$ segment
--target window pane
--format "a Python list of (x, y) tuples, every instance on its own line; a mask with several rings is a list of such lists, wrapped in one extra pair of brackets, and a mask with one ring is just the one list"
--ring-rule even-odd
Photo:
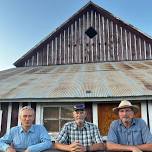
[(72, 111), (73, 113), (73, 111), (72, 107), (61, 107), (61, 118), (73, 118)]
[(59, 108), (57, 107), (44, 107), (43, 117), (44, 119), (49, 118), (54, 118), (58, 119), (59, 117)]
[(64, 124), (71, 121), (72, 120), (61, 120), (61, 126), (60, 130), (62, 128)]
[(45, 126), (48, 132), (58, 132), (59, 130), (59, 121), (57, 120), (45, 120), (44, 122), (44, 126)]

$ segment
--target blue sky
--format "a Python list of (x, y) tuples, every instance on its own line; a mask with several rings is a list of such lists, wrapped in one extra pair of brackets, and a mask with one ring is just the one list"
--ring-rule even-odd
[[(13, 64), (15, 61), (23, 55), (36, 44), (53, 31), (70, 17), (88, 2), (88, 0), (0, 0), (0, 70), (2, 70), (14, 67)], [(91, 0), (96, 4), (112, 13), (113, 15), (118, 17), (124, 21), (136, 27), (141, 31), (151, 36), (152, 36), (152, 0)]]

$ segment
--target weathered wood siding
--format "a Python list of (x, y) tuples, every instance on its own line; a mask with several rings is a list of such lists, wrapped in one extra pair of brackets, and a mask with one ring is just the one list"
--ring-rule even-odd
[[(78, 14), (75, 18), (70, 20), (65, 24), (58, 29), (46, 40), (21, 62), (16, 66), (29, 66), (46, 65), (67, 64), (80, 63), (103, 62), (112, 61), (143, 60), (152, 59), (151, 50), (152, 52), (152, 40), (131, 26), (126, 24), (112, 16), (108, 14), (100, 9), (94, 9), (90, 8)], [(84, 33), (89, 27), (93, 27), (96, 31), (97, 35), (91, 39)]]

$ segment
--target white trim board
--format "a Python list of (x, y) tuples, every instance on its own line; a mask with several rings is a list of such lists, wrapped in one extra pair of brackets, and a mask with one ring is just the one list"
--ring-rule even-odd
[(0, 110), (0, 130), (1, 132), (1, 128), (2, 118), (2, 110)]

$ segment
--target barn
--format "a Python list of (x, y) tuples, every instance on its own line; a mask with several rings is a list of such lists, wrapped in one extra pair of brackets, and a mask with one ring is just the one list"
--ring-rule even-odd
[(139, 30), (135, 27), (123, 21), (109, 12), (92, 2), (89, 2), (66, 21), (32, 48), (14, 63), (16, 68), (0, 71), (0, 137), (13, 126), (20, 124), (18, 117), (18, 112), (21, 107), (28, 105), (34, 108), (36, 112), (36, 116), (35, 123), (40, 124), (44, 124), (50, 134), (54, 136), (59, 132), (64, 123), (72, 120), (72, 106), (76, 103), (85, 103), (88, 115), (86, 119), (98, 125), (102, 135), (106, 136), (109, 128), (110, 122), (118, 117), (112, 113), (112, 108), (117, 106), (121, 100), (125, 99), (129, 100), (140, 107), (140, 113), (136, 116), (144, 119), (152, 132), (152, 38)]

